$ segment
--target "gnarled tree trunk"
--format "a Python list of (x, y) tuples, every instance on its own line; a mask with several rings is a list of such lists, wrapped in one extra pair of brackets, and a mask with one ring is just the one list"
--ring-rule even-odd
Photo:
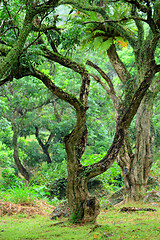
[(127, 191), (127, 195), (128, 199), (132, 198), (130, 199), (138, 200), (142, 197), (143, 197), (146, 191), (147, 187), (147, 183), (149, 174), (153, 161), (153, 136), (151, 130), (152, 109), (154, 100), (153, 98), (153, 94), (150, 92), (148, 92), (145, 97), (140, 106), (137, 112), (136, 125), (136, 146), (134, 159), (132, 165), (131, 177), (133, 182), (132, 183), (132, 187), (129, 187)]
[[(86, 115), (85, 111), (80, 113), (81, 116), (77, 118), (77, 125), (70, 135), (65, 137), (65, 143), (68, 160), (67, 163), (68, 174), (67, 185), (67, 190), (66, 192), (71, 213), (71, 221), (76, 222), (95, 222), (98, 215), (100, 211), (100, 205), (98, 199), (90, 194), (89, 193), (87, 187), (88, 180), (87, 175), (87, 168), (81, 165), (80, 160), (83, 153), (84, 153), (87, 141), (87, 129), (85, 123), (86, 119)], [(81, 134), (83, 136), (80, 138)]]
[(154, 99), (154, 94), (149, 90), (141, 103), (141, 104), (137, 112), (136, 125), (136, 145), (135, 154), (130, 154), (129, 147), (128, 149), (126, 141), (119, 155), (119, 165), (121, 168), (124, 178), (125, 187), (126, 193), (126, 200), (128, 201), (133, 200), (137, 201), (144, 197), (147, 187), (147, 183), (149, 174), (153, 161), (153, 135), (151, 131), (152, 110)]
[[(95, 222), (98, 215), (99, 215), (100, 211), (100, 205), (98, 199), (94, 196), (90, 195), (87, 188), (87, 184), (88, 180), (84, 174), (83, 176), (83, 170), (84, 170), (82, 166), (79, 166), (76, 170), (74, 166), (73, 167), (68, 173), (67, 191), (67, 195), (68, 201), (70, 207), (71, 213), (71, 220), (74, 222), (82, 222), (80, 221), (87, 222)], [(80, 170), (83, 169), (82, 171)]]
[[(143, 98), (151, 83), (156, 71), (155, 66), (151, 71), (147, 71), (143, 81), (140, 85), (137, 91), (133, 94), (133, 98), (129, 97), (126, 93), (124, 101), (128, 101), (128, 104), (117, 121), (115, 137), (111, 146), (106, 155), (97, 163), (87, 166), (81, 166), (80, 160), (85, 148), (87, 138), (86, 119), (86, 112), (88, 108), (87, 103), (89, 91), (89, 85), (90, 81), (88, 72), (83, 65), (80, 65), (61, 55), (57, 52), (56, 53), (44, 47), (43, 46), (44, 55), (46, 58), (59, 63), (64, 66), (70, 68), (81, 75), (82, 81), (79, 93), (79, 98), (77, 98), (72, 94), (66, 92), (56, 85), (48, 76), (33, 68), (31, 74), (33, 76), (41, 80), (46, 86), (49, 89), (58, 97), (72, 105), (76, 111), (77, 117), (77, 121), (73, 131), (69, 135), (65, 137), (65, 145), (67, 156), (68, 183), (67, 186), (67, 196), (73, 222), (81, 221), (88, 222), (95, 222), (100, 210), (100, 206), (97, 199), (89, 194), (87, 188), (87, 182), (92, 178), (106, 171), (113, 163), (116, 159), (119, 152), (123, 144), (127, 130)], [(109, 91), (113, 97), (114, 102), (114, 92), (113, 85), (106, 76), (106, 80), (110, 85), (111, 91)], [(114, 103), (117, 104), (117, 98)]]

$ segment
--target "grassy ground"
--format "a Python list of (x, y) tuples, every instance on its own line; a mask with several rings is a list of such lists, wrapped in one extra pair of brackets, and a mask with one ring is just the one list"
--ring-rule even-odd
[(45, 239), (56, 240), (70, 240), (74, 239), (79, 240), (92, 240), (96, 239), (107, 240), (133, 239), (158, 240), (160, 239), (160, 207), (156, 203), (155, 207), (148, 205), (140, 204), (135, 206), (130, 204), (130, 206), (139, 207), (151, 207), (156, 209), (156, 212), (149, 212), (145, 211), (131, 212), (130, 213), (126, 212), (123, 213), (119, 210), (124, 206), (120, 206), (106, 211), (102, 211), (97, 220), (98, 225), (84, 224), (78, 225), (74, 225), (70, 223), (65, 219), (57, 219), (56, 221), (50, 220), (50, 218), (46, 216), (33, 215), (29, 217), (24, 214), (0, 217), (0, 240), (26, 240), (24, 239), (32, 240), (36, 239), (41, 240)]

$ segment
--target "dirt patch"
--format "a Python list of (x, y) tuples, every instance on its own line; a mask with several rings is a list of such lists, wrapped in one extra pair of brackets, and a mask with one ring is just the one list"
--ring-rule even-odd
[(36, 203), (29, 203), (17, 204), (9, 202), (0, 201), (0, 216), (6, 215), (21, 214), (23, 213), (29, 215), (27, 216), (38, 215), (42, 215), (49, 216), (51, 212), (55, 209), (55, 207), (51, 205), (49, 205), (42, 201), (36, 201)]

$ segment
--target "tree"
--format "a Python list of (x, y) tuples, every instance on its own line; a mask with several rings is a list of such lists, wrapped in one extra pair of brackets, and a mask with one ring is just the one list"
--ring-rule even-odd
[[(159, 25), (159, 13), (158, 9), (159, 3), (155, 0), (152, 5), (151, 0), (141, 4), (137, 1), (114, 1), (114, 3), (110, 2), (107, 7), (104, 4), (102, 8), (95, 7), (95, 5), (91, 6), (83, 3), (79, 3), (75, 1), (64, 1), (71, 4), (76, 8), (87, 13), (82, 18), (82, 25), (87, 25), (86, 32), (88, 34), (87, 41), (92, 43), (95, 48), (99, 47), (101, 51), (107, 50), (107, 54), (110, 60), (110, 61), (123, 85), (123, 93), (126, 97), (127, 102), (118, 98), (112, 81), (102, 69), (90, 61), (86, 62), (91, 66), (97, 70), (104, 79), (109, 87), (109, 89), (107, 88), (105, 83), (98, 77), (92, 74), (95, 80), (100, 83), (112, 100), (116, 113), (116, 123), (117, 125), (117, 120), (123, 113), (125, 108), (133, 94), (136, 88), (144, 79), (150, 70), (152, 73), (151, 78), (155, 78), (152, 86), (151, 86), (142, 102), (137, 114), (137, 121), (136, 150), (134, 155), (128, 136), (125, 137), (125, 141), (119, 155), (119, 162), (124, 178), (127, 196), (128, 200), (132, 199), (137, 200), (142, 197), (146, 190), (149, 171), (150, 171), (153, 160), (153, 134), (151, 131), (151, 125), (152, 109), (155, 97), (160, 89), (159, 78), (160, 80), (160, 75), (156, 75), (156, 72), (159, 72), (159, 65), (156, 65), (154, 55), (157, 50), (160, 36)], [(116, 46), (117, 44), (125, 48), (129, 43), (132, 48), (135, 59), (133, 66), (128, 70), (117, 53)], [(134, 75), (130, 73), (134, 65), (136, 68), (136, 74)], [(87, 11), (91, 10), (97, 13), (92, 14)], [(156, 67), (156, 71), (152, 70), (154, 65)], [(112, 12), (110, 12), (110, 8), (112, 8)], [(80, 21), (78, 18), (78, 22), (80, 25)]]
[[(55, 6), (52, 1), (48, 1), (42, 4), (40, 3), (34, 6), (27, 5), (27, 14), (23, 24), (24, 27), (18, 35), (22, 37), (23, 32), (23, 39), (18, 37), (18, 46), (16, 46), (6, 55), (7, 51), (4, 52), (4, 61), (7, 65), (15, 68), (15, 70), (12, 69), (10, 76), (17, 78), (18, 79), (29, 75), (41, 80), (48, 89), (59, 98), (70, 104), (74, 109), (76, 113), (76, 123), (72, 132), (65, 137), (65, 145), (67, 156), (68, 182), (67, 183), (67, 197), (71, 211), (71, 215), (74, 222), (84, 221), (85, 222), (94, 222), (100, 210), (100, 206), (97, 199), (89, 194), (87, 188), (87, 182), (92, 178), (106, 171), (112, 164), (115, 160), (122, 146), (129, 126), (146, 92), (149, 87), (156, 72), (158, 72), (159, 68), (154, 62), (152, 69), (150, 64), (146, 71), (144, 78), (140, 85), (130, 97), (130, 94), (125, 94), (121, 113), (117, 119), (117, 124), (113, 142), (106, 155), (98, 162), (88, 166), (83, 166), (80, 161), (85, 150), (87, 139), (87, 130), (86, 117), (88, 106), (88, 98), (90, 81), (90, 77), (88, 72), (83, 64), (79, 64), (73, 60), (63, 55), (57, 47), (57, 36), (59, 31), (54, 24), (53, 28), (55, 32), (53, 39), (49, 31), (50, 26), (42, 26), (43, 15), (39, 15), (32, 25), (33, 18), (37, 13), (42, 13)], [(81, 79), (81, 82), (79, 90), (75, 96), (71, 92), (67, 92), (64, 88), (57, 86), (50, 75), (39, 69), (34, 58), (30, 58), (27, 65), (23, 60), (26, 56), (29, 48), (23, 48), (26, 38), (31, 30), (32, 29), (35, 33), (34, 37), (38, 32), (38, 38), (33, 40), (38, 44), (40, 54), (44, 58), (50, 61), (56, 62), (73, 71), (79, 74)], [(72, 2), (67, 2), (75, 4), (76, 8), (84, 9), (92, 11), (97, 11), (104, 17), (106, 17), (106, 12), (102, 9), (104, 8), (87, 5), (87, 7), (74, 1)], [(130, 35), (129, 36), (126, 31), (125, 37), (133, 43), (136, 44)], [(78, 38), (71, 39), (70, 44), (74, 45)], [(1, 64), (1, 77), (5, 71), (3, 70), (4, 64)], [(1, 84), (11, 79), (8, 77), (1, 81)], [(17, 57), (21, 54), (19, 53), (22, 52), (21, 57), (18, 62)], [(119, 31), (123, 28), (117, 25), (116, 25)], [(12, 55), (14, 61), (10, 60)], [(30, 46), (34, 43), (32, 40)], [(18, 56), (15, 57), (15, 51)], [(36, 57), (38, 53), (34, 53)], [(123, 104), (127, 101), (127, 105)], [(64, 2), (59, 1), (59, 4)]]
[[(31, 112), (35, 111), (34, 110), (42, 108), (42, 107), (50, 102), (50, 99), (46, 99), (48, 98), (46, 90), (43, 91), (45, 97), (44, 98), (38, 95), (38, 92), (40, 88), (42, 94), (42, 86), (37, 87), (37, 83), (36, 85), (31, 81), (26, 82), (25, 85), (25, 93), (23, 89), (24, 85), (22, 82), (18, 81), (13, 81), (12, 83), (8, 82), (6, 85), (1, 87), (0, 93), (0, 97), (1, 101), (3, 104), (2, 115), (4, 119), (5, 119), (11, 124), (13, 132), (12, 140), (13, 154), (14, 160), (17, 167), (19, 171), (26, 180), (29, 181), (30, 177), (30, 173), (24, 165), (22, 160), (20, 159), (19, 154), (19, 145), (18, 140), (20, 136), (24, 131), (24, 130), (30, 123), (34, 121), (33, 114), (32, 112), (32, 116), (30, 116)], [(37, 114), (36, 118), (41, 116), (39, 111), (39, 115)]]
[[(39, 144), (42, 150), (46, 157), (47, 162), (48, 164), (53, 162), (55, 163), (59, 163), (66, 158), (65, 152), (60, 150), (62, 149), (57, 149), (58, 145), (62, 146), (63, 149), (64, 147), (63, 137), (72, 129), (74, 125), (72, 119), (71, 108), (70, 111), (68, 106), (67, 112), (63, 103), (63, 102), (58, 101), (59, 99), (50, 98), (50, 104), (48, 104), (45, 107), (41, 117), (36, 120), (33, 124), (35, 127), (35, 131), (31, 130), (33, 135), (33, 131)], [(43, 132), (41, 131), (43, 128)]]
[[(3, 0), (3, 10), (5, 9), (9, 18), (6, 20), (2, 20), (1, 29), (1, 35), (5, 35), (5, 33), (11, 29), (18, 29), (18, 33), (14, 32), (15, 36), (16, 34), (16, 40), (14, 44), (13, 41), (11, 46), (3, 40), (1, 40), (1, 45), (2, 43), (1, 50), (2, 56), (5, 56), (5, 58), (1, 58), (0, 71), (0, 79), (5, 78), (1, 81), (1, 85), (7, 81), (11, 80), (12, 78), (13, 73), (15, 64), (17, 65), (21, 53), (24, 49), (24, 46), (26, 42), (27, 38), (34, 27), (33, 21), (36, 15), (40, 14), (47, 13), (52, 9), (54, 10), (54, 9), (57, 5), (59, 1), (58, 0), (52, 1), (37, 1), (31, 0), (27, 1), (27, 0), (21, 5), (21, 3), (17, 2), (16, 3), (16, 7), (18, 4), (19, 8), (20, 9), (16, 9), (14, 13), (13, 11), (12, 16), (8, 8), (13, 5), (9, 2), (7, 2)], [(25, 14), (25, 19), (24, 17), (22, 28), (16, 27), (14, 23), (13, 22), (21, 10), (22, 11), (24, 12), (21, 14)], [(6, 49), (8, 54), (6, 55)], [(23, 8), (24, 6), (24, 10), (22, 10)], [(18, 19), (15, 20), (19, 20), (19, 17)], [(51, 28), (54, 26), (50, 27)]]

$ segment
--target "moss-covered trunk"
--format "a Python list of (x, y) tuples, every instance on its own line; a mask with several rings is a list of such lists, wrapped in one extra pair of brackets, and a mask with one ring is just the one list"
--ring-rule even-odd
[(153, 135), (151, 130), (152, 110), (154, 98), (154, 95), (150, 92), (148, 92), (145, 97), (140, 106), (137, 112), (136, 125), (136, 147), (134, 160), (132, 166), (133, 164), (133, 171), (131, 171), (131, 174), (134, 175), (134, 182), (133, 189), (129, 190), (131, 193), (128, 195), (130, 196), (136, 200), (139, 200), (143, 195), (146, 191), (148, 178), (149, 174), (153, 161)]
[(81, 170), (81, 166), (77, 167), (77, 169), (72, 168), (72, 171), (70, 168), (70, 172), (68, 172), (67, 196), (71, 212), (70, 217), (72, 222), (95, 222), (98, 215), (99, 215), (100, 211), (100, 205), (98, 199), (94, 196), (90, 195), (87, 189), (87, 183), (88, 181), (85, 176)]
[(136, 201), (142, 198), (146, 192), (149, 173), (153, 162), (153, 135), (151, 130), (151, 126), (152, 110), (154, 99), (154, 94), (150, 91), (148, 91), (141, 104), (137, 112), (136, 125), (136, 143), (135, 154), (131, 155), (126, 143), (121, 150), (121, 154), (119, 156), (120, 161), (119, 162), (124, 178), (125, 187), (126, 191), (126, 201), (134, 200)]
[(98, 201), (95, 197), (90, 195), (87, 188), (87, 184), (88, 180), (87, 175), (87, 168), (81, 165), (80, 160), (83, 153), (84, 153), (87, 141), (86, 115), (86, 110), (82, 108), (81, 111), (77, 111), (77, 122), (74, 129), (69, 135), (65, 137), (65, 144), (67, 155), (67, 167), (68, 171), (67, 192), (66, 190), (69, 205), (71, 213), (70, 217), (72, 222), (95, 222), (98, 215), (100, 211), (100, 206)]

